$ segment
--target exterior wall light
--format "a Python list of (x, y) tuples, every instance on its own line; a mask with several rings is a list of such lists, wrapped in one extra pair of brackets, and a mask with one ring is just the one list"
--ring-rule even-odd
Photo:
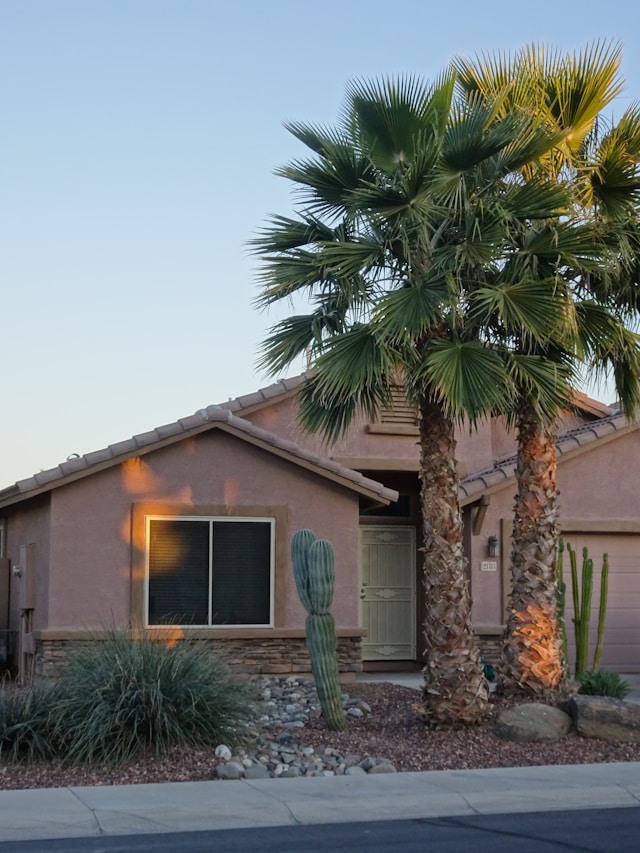
[(500, 557), (500, 552), (499, 541), (497, 537), (492, 535), (488, 537), (488, 541), (487, 545), (488, 549), (488, 557)]

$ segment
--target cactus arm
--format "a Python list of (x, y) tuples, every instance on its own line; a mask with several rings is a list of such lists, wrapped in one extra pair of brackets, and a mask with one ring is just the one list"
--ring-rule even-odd
[(584, 547), (583, 552), (582, 583), (582, 594), (580, 624), (580, 646), (576, 654), (576, 677), (586, 671), (588, 664), (588, 651), (593, 579), (593, 561), (588, 555), (588, 549)]
[(577, 666), (578, 650), (580, 646), (580, 598), (578, 582), (577, 563), (576, 551), (567, 543), (567, 550), (569, 554), (571, 571), (571, 578), (573, 605), (574, 617), (573, 615), (574, 629), (574, 635), (576, 651), (576, 670)]
[(599, 669), (603, 646), (608, 592), (608, 578), (609, 572), (608, 555), (606, 552), (603, 556), (603, 561), (601, 577), (600, 594), (597, 635), (597, 639), (592, 668), (594, 671)]
[(563, 568), (564, 540), (560, 537), (558, 548), (558, 555), (556, 563), (557, 598), (558, 604), (558, 616), (561, 635), (561, 647), (563, 659), (566, 674), (568, 670), (568, 643), (565, 617), (566, 601), (566, 582), (564, 581)]
[(309, 575), (308, 586), (313, 608), (312, 612), (320, 614), (328, 613), (333, 597), (335, 578), (335, 565), (333, 548), (327, 540), (317, 540), (311, 544), (308, 552), (309, 566)]
[(309, 613), (313, 610), (308, 586), (309, 576), (309, 561), (308, 563), (309, 549), (316, 538), (312, 531), (307, 529), (303, 529), (295, 532), (291, 541), (291, 558), (296, 588), (301, 602)]

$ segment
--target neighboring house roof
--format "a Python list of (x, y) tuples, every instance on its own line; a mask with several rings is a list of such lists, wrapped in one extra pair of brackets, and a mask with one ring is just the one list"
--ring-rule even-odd
[(211, 405), (193, 415), (159, 427), (108, 447), (76, 458), (71, 458), (55, 467), (38, 473), (0, 491), (0, 509), (20, 502), (116, 465), (131, 457), (143, 455), (213, 429), (221, 430), (316, 474), (339, 484), (377, 503), (386, 505), (398, 499), (398, 493), (369, 478), (336, 462), (304, 449), (236, 416), (225, 407)]
[[(640, 420), (629, 421), (624, 414), (615, 414), (608, 417), (572, 428), (558, 435), (556, 448), (559, 463), (580, 453), (627, 434), (640, 427)], [(474, 502), (484, 494), (499, 490), (515, 479), (517, 457), (515, 455), (495, 462), (492, 466), (475, 472), (461, 481), (459, 491), (462, 505)]]

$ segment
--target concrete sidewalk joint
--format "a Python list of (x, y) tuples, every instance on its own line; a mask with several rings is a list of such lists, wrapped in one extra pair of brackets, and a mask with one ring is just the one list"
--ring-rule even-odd
[(377, 776), (194, 782), (15, 791), (0, 792), (0, 841), (6, 841), (265, 827), (382, 820), (409, 819), (610, 807), (637, 807), (640, 803), (640, 763), (607, 764), (402, 773)]

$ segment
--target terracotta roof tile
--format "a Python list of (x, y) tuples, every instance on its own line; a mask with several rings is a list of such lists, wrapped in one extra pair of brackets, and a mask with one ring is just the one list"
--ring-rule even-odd
[(111, 448), (108, 447), (103, 449), (87, 453), (84, 457), (87, 463), (88, 467), (113, 460), (114, 454)]
[(204, 417), (201, 412), (179, 419), (178, 422), (182, 427), (185, 432), (197, 427), (201, 427), (208, 419), (206, 415), (206, 409)]
[(69, 457), (64, 463), (60, 463), (59, 467), (64, 474), (66, 474), (82, 470), (88, 467), (87, 459), (83, 456)]
[(33, 478), (39, 486), (41, 486), (59, 479), (62, 475), (61, 468), (58, 465), (57, 467), (36, 473)]
[(157, 427), (155, 431), (161, 439), (168, 438), (172, 437), (183, 432), (181, 425), (176, 422), (172, 422), (174, 423), (167, 424)]
[(249, 394), (240, 396), (226, 402), (219, 404), (223, 407), (232, 411), (242, 410), (265, 405), (273, 399), (290, 393), (303, 386), (308, 374), (304, 373), (293, 377), (281, 379), (274, 383)]
[(109, 445), (109, 448), (115, 457), (134, 452), (138, 449), (134, 440), (131, 438)]
[(133, 436), (133, 439), (138, 447), (144, 447), (156, 443), (160, 440), (160, 435), (156, 429), (150, 431)]
[[(34, 475), (32, 477), (17, 481), (15, 485), (19, 494), (21, 495), (28, 491), (34, 490), (38, 488), (38, 482)], [(51, 470), (57, 470), (56, 468)]]

